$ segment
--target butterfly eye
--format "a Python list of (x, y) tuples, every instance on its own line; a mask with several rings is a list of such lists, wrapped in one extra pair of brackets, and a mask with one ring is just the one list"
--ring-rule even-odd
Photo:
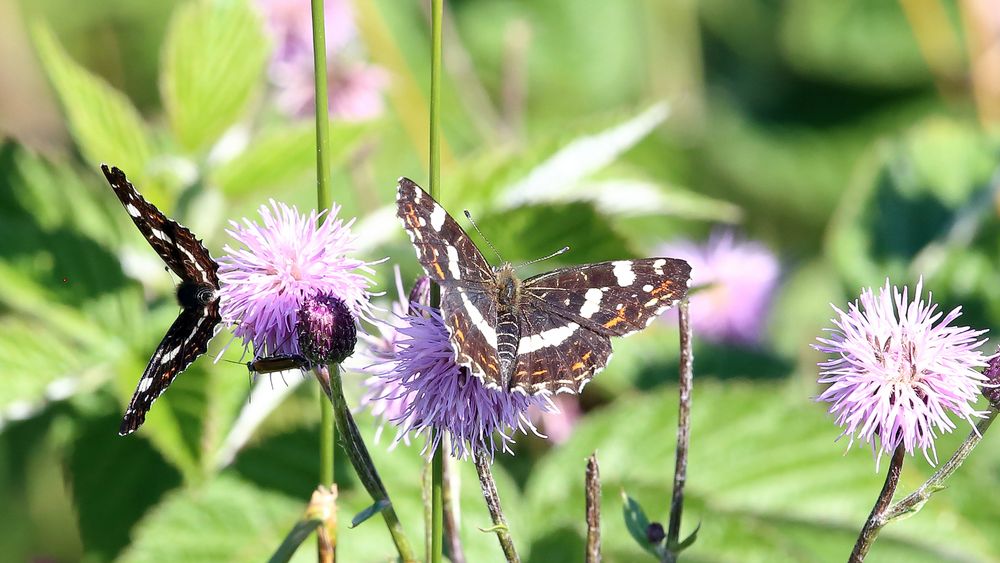
[(215, 292), (212, 288), (205, 286), (198, 288), (196, 296), (198, 301), (203, 304), (207, 304), (215, 300)]

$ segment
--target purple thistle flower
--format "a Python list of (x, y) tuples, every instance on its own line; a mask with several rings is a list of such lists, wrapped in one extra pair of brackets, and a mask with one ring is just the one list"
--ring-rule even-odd
[[(758, 242), (737, 240), (732, 231), (715, 232), (703, 246), (689, 241), (679, 241), (660, 246), (657, 255), (671, 256), (685, 260), (692, 266), (691, 287), (706, 286), (690, 296), (691, 320), (693, 331), (701, 337), (713, 342), (752, 345), (760, 341), (780, 272), (779, 262), (773, 253)], [(677, 313), (673, 308), (665, 317), (676, 323)]]
[(340, 209), (336, 205), (320, 223), (321, 212), (312, 211), (308, 216), (300, 214), (296, 208), (271, 200), (271, 206), (262, 205), (259, 210), (263, 226), (244, 218), (242, 224), (233, 221), (227, 232), (240, 244), (240, 248), (224, 247), (226, 255), (220, 258), (221, 312), (224, 320), (234, 327), (234, 333), (261, 354), (301, 354), (296, 329), (300, 310), (307, 299), (323, 294), (336, 296), (344, 302), (355, 317), (367, 319), (370, 311), (370, 288), (373, 284), (371, 263), (348, 256), (355, 250), (356, 237), (350, 231), (353, 219), (345, 223), (336, 217)]
[(919, 447), (930, 464), (936, 464), (934, 441), (937, 432), (949, 432), (956, 427), (948, 416), (948, 411), (974, 425), (972, 418), (984, 415), (972, 408), (987, 378), (979, 371), (990, 359), (977, 349), (986, 341), (978, 338), (987, 331), (949, 325), (962, 314), (959, 306), (946, 315), (938, 311), (929, 293), (927, 303), (921, 299), (922, 280), (917, 284), (913, 302), (909, 300), (907, 289), (890, 288), (888, 279), (876, 296), (870, 288), (863, 289), (859, 302), (850, 303), (847, 312), (834, 307), (837, 314), (830, 338), (818, 338), (816, 349), (834, 357), (820, 363), (819, 383), (830, 385), (816, 400), (831, 403), (830, 412), (844, 429), (841, 435), (851, 434), (851, 445), (856, 437), (871, 445), (878, 461), (883, 453), (891, 454), (901, 444), (910, 454)]
[[(276, 88), (276, 104), (284, 112), (297, 118), (313, 114), (315, 102), (311, 16), (310, 3), (306, 0), (258, 0), (258, 5), (265, 19), (267, 30), (275, 45), (269, 72), (271, 80)], [(378, 116), (383, 110), (382, 91), (388, 82), (386, 73), (380, 68), (364, 63), (358, 56), (359, 44), (350, 6), (348, 0), (325, 0), (326, 45), (328, 66), (330, 114), (349, 120), (362, 120)]]

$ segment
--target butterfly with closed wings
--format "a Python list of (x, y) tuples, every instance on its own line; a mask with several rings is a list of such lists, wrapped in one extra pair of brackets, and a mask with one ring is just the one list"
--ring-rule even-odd
[(102, 171), (130, 217), (148, 242), (164, 262), (181, 280), (176, 293), (177, 300), (182, 309), (154, 352), (140, 379), (120, 425), (119, 435), (131, 434), (141, 426), (153, 402), (163, 393), (176, 377), (200, 355), (205, 353), (220, 321), (218, 265), (201, 242), (190, 230), (167, 217), (139, 194), (120, 169), (102, 164)]
[(441, 286), (440, 308), (459, 366), (463, 366), (490, 388), (533, 395), (558, 392), (579, 393), (612, 356), (610, 337), (627, 335), (645, 328), (652, 320), (687, 294), (691, 268), (683, 259), (653, 258), (595, 263), (559, 269), (520, 281), (509, 262), (493, 268), (460, 225), (424, 190), (407, 178), (399, 179), (397, 191), (397, 213), (415, 248), (417, 257), (429, 277)]

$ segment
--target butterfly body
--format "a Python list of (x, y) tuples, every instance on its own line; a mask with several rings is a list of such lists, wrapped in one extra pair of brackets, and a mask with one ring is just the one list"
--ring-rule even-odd
[(463, 229), (440, 205), (411, 180), (401, 178), (397, 190), (397, 213), (415, 248), (417, 257), (429, 277), (441, 286), (440, 307), (459, 365), (466, 367), (488, 387), (527, 394), (562, 392), (578, 393), (611, 358), (610, 336), (626, 336), (643, 328), (686, 294), (691, 270), (685, 261), (671, 258), (653, 258), (596, 263), (554, 270), (521, 281), (509, 263), (492, 268)]
[(136, 226), (171, 271), (181, 279), (175, 295), (182, 310), (164, 336), (148, 362), (124, 415), (119, 431), (121, 435), (131, 434), (141, 426), (152, 404), (181, 373), (200, 355), (204, 353), (220, 322), (218, 265), (201, 242), (190, 230), (169, 218), (142, 197), (120, 169), (102, 164), (102, 170), (117, 197)]

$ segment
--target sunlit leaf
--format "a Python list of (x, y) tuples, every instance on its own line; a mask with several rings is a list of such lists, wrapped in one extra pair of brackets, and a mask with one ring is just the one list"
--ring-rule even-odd
[(245, 0), (199, 0), (182, 4), (173, 17), (165, 42), (161, 91), (172, 129), (181, 145), (190, 152), (203, 149), (216, 140), (241, 116), (252, 96), (261, 84), (262, 74), (268, 53), (268, 45), (260, 19)]

